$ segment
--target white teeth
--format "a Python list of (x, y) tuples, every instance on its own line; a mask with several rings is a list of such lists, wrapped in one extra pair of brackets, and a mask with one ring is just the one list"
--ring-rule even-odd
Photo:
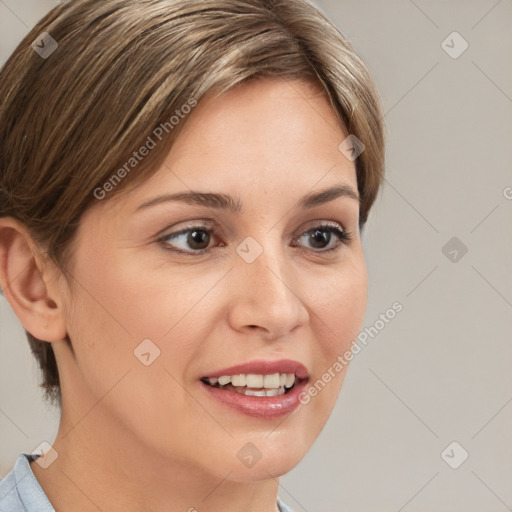
[[(218, 378), (209, 378), (208, 381), (211, 385), (215, 385), (224, 386), (231, 383), (234, 387), (240, 387), (255, 388), (259, 390), (263, 388), (270, 390), (279, 390), (284, 387), (287, 388), (291, 388), (294, 384), (296, 379), (294, 374), (282, 374), (276, 373), (268, 375), (252, 374), (241, 374), (230, 376), (221, 376)], [(256, 396), (266, 396), (264, 395), (253, 395)]]
[(240, 375), (233, 375), (231, 378), (231, 382), (233, 386), (246, 386), (246, 376), (242, 374)]
[(239, 391), (243, 394), (250, 396), (260, 396), (258, 397), (267, 396), (267, 397), (274, 396), (278, 396), (283, 395), (285, 391), (283, 387), (278, 389), (271, 389), (263, 390), (265, 389), (259, 390), (247, 389), (243, 391)]
[(280, 387), (280, 375), (281, 374), (278, 373), (270, 375), (265, 375), (263, 379), (263, 387), (269, 389), (271, 388), (276, 389)]
[(263, 386), (263, 375), (249, 374), (246, 377), (246, 386), (252, 388), (262, 388)]
[(281, 395), (285, 393), (285, 389), (281, 387), (278, 389), (270, 389), (266, 390), (266, 396), (277, 396)]
[(242, 393), (249, 396), (256, 396), (260, 397), (267, 396), (267, 394), (266, 390), (257, 390), (247, 389)]

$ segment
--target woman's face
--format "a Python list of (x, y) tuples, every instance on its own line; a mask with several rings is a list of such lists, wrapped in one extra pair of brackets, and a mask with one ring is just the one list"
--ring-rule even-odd
[[(263, 80), (246, 84), (216, 99), (206, 98), (192, 111), (164, 164), (148, 182), (109, 201), (108, 195), (85, 213), (77, 235), (75, 259), (71, 268), (73, 295), (65, 307), (66, 323), (74, 354), (62, 343), (56, 344), (63, 389), (63, 419), (75, 435), (102, 430), (95, 442), (105, 450), (114, 450), (110, 440), (114, 436), (116, 449), (128, 449), (218, 477), (241, 481), (262, 479), (287, 473), (305, 455), (327, 421), (341, 387), (345, 371), (339, 372), (305, 405), (296, 396), (327, 372), (357, 336), (364, 317), (367, 293), (367, 274), (358, 228), (359, 201), (348, 193), (328, 195), (304, 205), (304, 197), (339, 186), (357, 193), (355, 164), (338, 149), (345, 136), (325, 95), (302, 82)], [(298, 372), (293, 390), (273, 397), (250, 396), (227, 389), (214, 388), (200, 379), (222, 375), (293, 373)], [(223, 200), (163, 200), (141, 207), (161, 195), (198, 193), (222, 195)], [(274, 366), (225, 371), (229, 367), (254, 362), (278, 362)], [(306, 368), (308, 381), (299, 380), (298, 362)], [(261, 387), (262, 378), (248, 377), (250, 387)], [(267, 380), (269, 386), (281, 385), (281, 377)], [(350, 242), (342, 240), (343, 232), (349, 232)]]

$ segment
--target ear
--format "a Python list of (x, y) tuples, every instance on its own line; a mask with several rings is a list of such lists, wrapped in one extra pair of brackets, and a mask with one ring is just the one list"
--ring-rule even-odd
[(1, 217), (0, 222), (0, 283), (2, 291), (24, 328), (37, 339), (50, 342), (66, 339), (66, 331), (62, 292), (62, 287), (59, 283), (59, 272), (57, 268), (38, 248), (28, 232), (21, 223), (10, 217)]

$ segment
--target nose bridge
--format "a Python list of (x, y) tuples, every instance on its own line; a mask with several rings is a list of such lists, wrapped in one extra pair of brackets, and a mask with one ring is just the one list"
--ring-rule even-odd
[(286, 277), (290, 275), (286, 270), (286, 264), (282, 252), (275, 248), (270, 250), (268, 242), (261, 253), (252, 263), (248, 264), (244, 273), (247, 284), (251, 287), (251, 293), (261, 294), (264, 297), (258, 297), (258, 300), (263, 300), (270, 303), (280, 303), (288, 298), (290, 291), (287, 286)]
[(284, 280), (290, 275), (289, 268), (291, 263), (286, 261), (287, 256), (277, 229), (266, 229), (262, 228), (254, 236), (248, 236), (236, 249), (241, 261), (238, 262), (242, 268), (241, 277), (248, 283), (260, 285), (255, 287), (255, 291), (265, 289), (267, 294), (276, 295), (276, 298), (284, 298), (288, 294), (285, 290), (286, 286)]
[(257, 326), (269, 332), (273, 337), (282, 336), (304, 321), (307, 315), (299, 294), (293, 274), (291, 263), (283, 245), (277, 234), (277, 230), (262, 231), (257, 235), (258, 239), (248, 236), (237, 248), (238, 257), (234, 277), (237, 283), (238, 297), (232, 319), (238, 328), (243, 328), (247, 326)]

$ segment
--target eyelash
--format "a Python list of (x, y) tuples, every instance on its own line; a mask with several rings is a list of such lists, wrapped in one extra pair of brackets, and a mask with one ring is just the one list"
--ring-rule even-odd
[[(335, 246), (329, 249), (319, 250), (312, 249), (311, 251), (316, 254), (320, 254), (329, 253), (340, 250), (344, 246), (348, 246), (352, 241), (352, 234), (346, 230), (340, 229), (336, 224), (320, 224), (301, 233), (297, 238), (297, 240), (308, 234), (318, 231), (324, 231), (332, 233), (337, 237), (338, 241)], [(168, 239), (177, 237), (184, 234), (195, 231), (203, 231), (211, 235), (214, 229), (204, 225), (195, 225), (184, 229), (177, 232), (168, 234), (158, 239), (157, 242), (160, 242), (166, 250), (176, 253), (192, 256), (200, 256), (205, 254), (211, 250), (211, 248), (191, 251), (187, 251), (171, 248), (167, 241)], [(295, 243), (291, 246), (298, 246)], [(308, 249), (303, 249), (303, 251), (308, 251)]]

